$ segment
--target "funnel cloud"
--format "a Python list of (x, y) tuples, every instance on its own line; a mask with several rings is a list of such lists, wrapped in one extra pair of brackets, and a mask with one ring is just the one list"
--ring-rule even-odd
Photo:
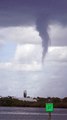
[(42, 14), (40, 17), (38, 17), (36, 24), (36, 28), (38, 32), (39, 30), (39, 34), (42, 39), (42, 45), (43, 49), (42, 56), (42, 64), (44, 62), (44, 58), (48, 50), (49, 40), (49, 36), (47, 32), (47, 28), (48, 26), (46, 18), (45, 20)]
[[(24, 90), (28, 91), (29, 96), (34, 97), (39, 97), (37, 96), (44, 97), (42, 96), (47, 97), (49, 96), (54, 97), (59, 97), (61, 98), (67, 96), (67, 0), (0, 0), (0, 84), (0, 96), (14, 96), (21, 97)], [(47, 52), (49, 53), (48, 54), (45, 60), (45, 65), (43, 65), (44, 61), (44, 57), (45, 57)], [(50, 44), (52, 46), (49, 48), (49, 52), (48, 52), (48, 48)], [(42, 63), (41, 60), (41, 53), (42, 55)], [(41, 41), (42, 43), (42, 48), (41, 45)]]
[(28, 26), (32, 25), (30, 26), (36, 25), (36, 28), (39, 33), (39, 34), (42, 39), (42, 45), (43, 49), (42, 56), (42, 61), (44, 61), (44, 58), (48, 50), (49, 40), (49, 36), (47, 32), (48, 26), (51, 24), (58, 23), (64, 26), (66, 26), (67, 24), (67, 0), (33, 0), (35, 1), (31, 0), (15, 0), (17, 1), (11, 0), (6, 0), (6, 3), (5, 0), (1, 0), (3, 1), (0, 1), (0, 26), (4, 27), (9, 26), (20, 26), (18, 25), (24, 26)]

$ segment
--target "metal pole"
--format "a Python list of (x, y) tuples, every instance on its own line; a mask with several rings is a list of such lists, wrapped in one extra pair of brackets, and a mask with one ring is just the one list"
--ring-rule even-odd
[(48, 115), (48, 120), (51, 120), (51, 112), (49, 112)]

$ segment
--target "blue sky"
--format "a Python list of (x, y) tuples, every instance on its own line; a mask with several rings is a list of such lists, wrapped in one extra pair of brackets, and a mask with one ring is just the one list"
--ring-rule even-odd
[[(52, 96), (59, 97), (63, 97), (67, 96), (67, 92), (66, 94), (67, 88), (67, 74), (66, 76), (67, 68), (67, 2), (66, 0), (62, 1), (63, 0), (55, 1), (51, 0), (51, 2), (48, 0), (39, 0), (35, 1), (31, 0), (24, 0), (26, 1), (17, 0), (16, 2), (12, 0), (6, 0), (6, 4), (4, 0), (2, 1), (0, 1), (0, 52), (0, 95), (3, 96), (9, 96), (7, 95), (18, 97), (23, 97), (23, 91), (26, 90), (29, 96), (35, 97), (39, 96), (44, 97)], [(42, 61), (42, 56), (44, 59), (43, 64)]]
[(1, 49), (0, 54), (0, 62), (4, 62), (11, 61), (12, 57), (13, 59), (15, 48), (16, 50), (16, 44), (12, 43), (11, 41), (7, 41)]

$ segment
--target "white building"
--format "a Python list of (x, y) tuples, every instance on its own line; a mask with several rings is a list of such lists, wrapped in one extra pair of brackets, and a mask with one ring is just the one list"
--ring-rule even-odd
[(37, 102), (37, 100), (30, 97), (31, 98), (26, 98), (22, 97), (24, 98), (18, 98), (19, 100), (31, 102)]

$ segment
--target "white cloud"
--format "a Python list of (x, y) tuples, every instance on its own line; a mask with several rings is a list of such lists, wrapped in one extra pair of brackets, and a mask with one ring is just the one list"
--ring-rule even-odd
[(14, 62), (27, 63), (31, 63), (35, 61), (37, 62), (41, 62), (42, 49), (41, 45), (40, 45), (26, 44), (24, 45), (17, 45), (14, 59), (16, 61)]
[[(39, 33), (36, 29), (35, 26), (24, 26), (26, 27), (22, 26), (17, 26), (13, 27), (0, 27), (0, 45), (5, 43), (7, 41), (12, 41), (17, 43), (18, 44), (41, 44), (42, 42), (40, 35), (39, 37)], [(50, 24), (48, 27), (48, 32), (52, 47), (53, 46), (67, 46), (67, 27), (64, 27), (60, 25), (56, 24)]]
[(46, 61), (50, 61), (48, 62), (52, 61), (53, 62), (54, 61), (55, 62), (59, 61), (58, 62), (64, 61), (62, 62), (67, 62), (67, 47), (49, 47), (48, 52), (46, 59)]
[[(17, 71), (39, 71), (43, 70), (42, 67), (41, 59), (41, 55), (42, 49), (40, 45), (33, 45), (27, 44), (25, 45), (19, 45), (17, 46), (15, 54), (13, 60), (10, 62), (4, 62), (6, 63), (1, 62), (0, 65), (0, 69), (6, 70)], [(49, 48), (48, 52), (44, 61), (45, 66), (44, 66), (46, 69), (47, 71), (47, 65), (50, 70), (51, 68), (51, 66), (55, 66), (56, 65), (55, 69), (58, 65), (61, 66), (66, 66), (67, 64), (66, 65), (67, 61), (67, 47), (49, 47)], [(62, 61), (62, 65), (61, 63)]]
[[(49, 51), (44, 62), (44, 64), (42, 67), (41, 61), (37, 61), (36, 57), (40, 56), (39, 54), (35, 55), (34, 60), (32, 58), (31, 60), (31, 55), (35, 53), (37, 53), (33, 50), (37, 48), (37, 50), (39, 51), (41, 49), (41, 45), (38, 49), (36, 45), (34, 46), (28, 44), (26, 45), (18, 45), (16, 50), (19, 49), (18, 51), (22, 53), (22, 48), (24, 47), (26, 49), (25, 46), (30, 48), (28, 49), (30, 50), (26, 50), (26, 51), (27, 55), (22, 57), (22, 62), (24, 57), (24, 59), (27, 59), (28, 57), (28, 53), (31, 61), (32, 60), (32, 62), (28, 63), (27, 61), (20, 63), (21, 55), (22, 54), (18, 55), (17, 63), (14, 57), (14, 61), (5, 63), (0, 63), (0, 82), (2, 83), (0, 87), (0, 94), (3, 95), (8, 95), (21, 96), (25, 88), (28, 92), (28, 95), (33, 96), (42, 96), (46, 97), (51, 96), (57, 96), (64, 97), (66, 95), (67, 87), (67, 62), (64, 63), (64, 59), (66, 59), (67, 53), (67, 48), (65, 47), (51, 47), (50, 46)], [(63, 59), (62, 64), (60, 61)], [(30, 53), (28, 52), (33, 51)], [(14, 53), (17, 54), (17, 53), (18, 52)]]
[(6, 62), (8, 63), (0, 63), (0, 70), (4, 70), (15, 71), (41, 71), (42, 67), (42, 65), (37, 63), (35, 60), (32, 64), (27, 64), (13, 63), (9, 62), (11, 63)]
[(59, 24), (53, 24), (48, 26), (48, 31), (49, 37), (51, 41), (51, 45), (54, 46), (67, 46), (67, 27), (64, 27)]
[[(14, 51), (15, 53), (14, 58), (10, 59), (13, 61), (9, 62), (4, 62), (6, 63), (1, 62), (0, 65), (0, 82), (2, 83), (0, 87), (0, 94), (4, 95), (8, 95), (21, 96), (24, 89), (27, 89), (29, 95), (34, 96), (44, 96), (44, 97), (48, 95), (49, 96), (63, 96), (66, 94), (67, 86), (66, 78), (67, 64), (67, 47), (49, 47), (49, 48), (48, 52), (44, 61), (44, 65), (42, 66), (41, 62), (42, 54), (42, 48), (40, 44), (39, 43), (39, 39), (41, 38), (36, 37), (37, 41), (38, 42), (36, 42), (35, 38), (33, 42), (32, 35), (34, 30), (29, 29), (26, 29), (26, 27), (23, 32), (23, 27), (22, 29), (18, 28), (9, 27), (7, 31), (5, 27), (4, 33), (3, 31), (0, 31), (1, 32), (2, 32), (4, 36), (3, 40), (12, 40), (16, 42), (17, 42), (16, 51)], [(22, 34), (22, 30), (24, 35), (24, 39), (22, 35)], [(35, 36), (39, 36), (37, 34), (35, 31)], [(55, 33), (54, 37), (57, 36), (55, 31)], [(56, 83), (58, 83), (57, 87), (56, 88)], [(28, 40), (26, 36), (29, 35), (28, 36)], [(27, 44), (22, 44), (25, 42)], [(28, 34), (28, 30), (30, 30)], [(54, 32), (50, 33), (53, 34), (53, 33)], [(54, 29), (56, 28), (51, 28)], [(48, 90), (46, 89), (49, 88)], [(33, 32), (31, 32), (32, 30)], [(30, 35), (31, 33), (31, 37)], [(32, 39), (29, 39), (30, 38)], [(44, 91), (46, 92), (43, 92)]]
[(39, 34), (36, 30), (34, 26), (30, 27), (14, 26), (16, 27), (6, 27), (4, 28), (0, 27), (0, 43), (4, 42), (5, 41), (12, 41), (20, 44), (24, 44), (28, 43), (33, 44), (40, 44), (41, 42), (41, 37), (40, 39)]
[(33, 45), (27, 44), (25, 45), (17, 45), (15, 56), (15, 60), (17, 60), (30, 57), (31, 56), (33, 51), (34, 51), (35, 46)]

